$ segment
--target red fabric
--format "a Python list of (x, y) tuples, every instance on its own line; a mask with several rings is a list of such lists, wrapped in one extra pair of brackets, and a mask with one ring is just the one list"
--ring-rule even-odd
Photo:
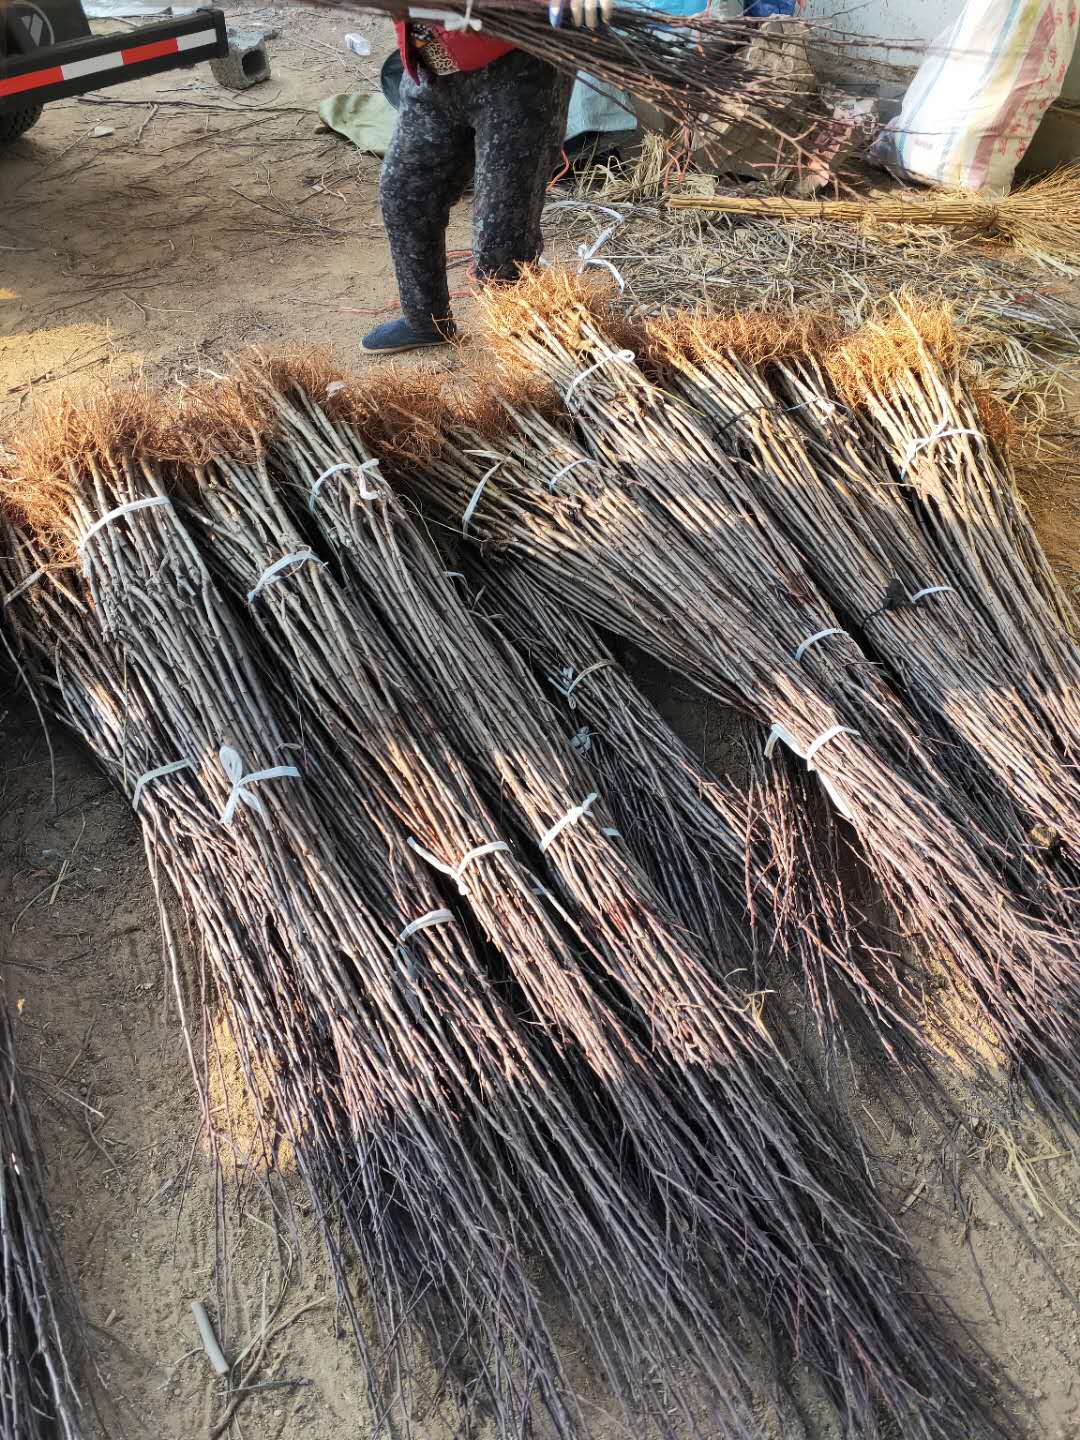
[[(512, 51), (515, 47), (507, 42), (495, 39), (474, 31), (448, 31), (441, 25), (431, 24), (431, 30), (461, 71), (466, 72), (482, 68)], [(416, 81), (418, 57), (410, 39), (408, 22), (395, 22), (398, 45), (404, 68), (412, 80)]]

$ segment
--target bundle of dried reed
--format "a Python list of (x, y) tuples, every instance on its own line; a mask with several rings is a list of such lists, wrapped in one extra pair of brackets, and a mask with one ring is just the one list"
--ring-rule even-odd
[(970, 193), (918, 195), (879, 195), (848, 200), (801, 200), (775, 196), (672, 196), (668, 202), (671, 207), (796, 221), (819, 220), (867, 226), (877, 225), (955, 227), (998, 236), (1025, 253), (1064, 270), (1074, 266), (1080, 247), (1080, 165), (1064, 166), (1001, 197), (989, 198)]

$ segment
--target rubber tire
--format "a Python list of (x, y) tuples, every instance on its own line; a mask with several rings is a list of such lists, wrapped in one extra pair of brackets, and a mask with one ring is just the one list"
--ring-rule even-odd
[(44, 108), (41, 104), (28, 104), (16, 109), (0, 112), (0, 144), (12, 143), (20, 138), (39, 120)]

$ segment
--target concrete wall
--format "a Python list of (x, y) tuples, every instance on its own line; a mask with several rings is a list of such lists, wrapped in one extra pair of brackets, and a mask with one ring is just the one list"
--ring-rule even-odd
[(918, 40), (926, 44), (957, 16), (964, 6), (960, 0), (903, 0), (872, 0), (868, 3), (845, 4), (836, 0), (808, 0), (803, 14), (809, 19), (831, 21), (839, 29), (870, 36), (901, 40)]
[[(839, 0), (808, 0), (803, 14), (809, 19), (833, 23), (838, 29), (885, 40), (930, 42), (958, 16), (963, 8), (963, 0), (871, 0), (858, 0), (850, 6)], [(1077, 49), (1061, 97), (1062, 104), (1080, 104), (1080, 47)], [(918, 57), (897, 49), (882, 51), (882, 57), (896, 64), (915, 63)]]

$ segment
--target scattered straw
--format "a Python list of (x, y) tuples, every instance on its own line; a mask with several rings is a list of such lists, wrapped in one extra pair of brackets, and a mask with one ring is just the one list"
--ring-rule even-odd
[(930, 194), (889, 194), (853, 200), (802, 200), (779, 196), (673, 196), (668, 203), (675, 208), (700, 208), (715, 212), (800, 221), (825, 220), (871, 227), (883, 225), (949, 227), (998, 236), (1039, 261), (1070, 273), (1076, 273), (1076, 258), (1080, 250), (1080, 165), (1071, 165), (1033, 181), (1000, 198), (990, 198), (967, 191)]

